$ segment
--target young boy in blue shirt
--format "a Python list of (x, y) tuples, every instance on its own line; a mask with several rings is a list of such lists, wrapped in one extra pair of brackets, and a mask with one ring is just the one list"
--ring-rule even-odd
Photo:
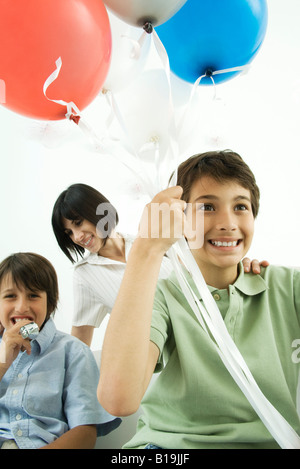
[[(36, 449), (86, 449), (94, 447), (97, 436), (104, 435), (115, 429), (121, 423), (119, 419), (108, 414), (97, 401), (96, 390), (99, 374), (98, 368), (92, 353), (85, 344), (68, 334), (57, 331), (51, 316), (56, 309), (58, 298), (58, 289), (56, 273), (50, 262), (42, 256), (31, 253), (17, 253), (4, 260), (0, 265), (0, 320), (5, 330), (0, 343), (0, 448)], [(39, 332), (34, 339), (24, 338), (20, 333), (21, 327), (33, 322), (37, 324)]]

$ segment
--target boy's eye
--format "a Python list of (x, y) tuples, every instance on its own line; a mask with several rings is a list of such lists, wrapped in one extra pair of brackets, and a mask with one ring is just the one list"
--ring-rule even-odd
[(213, 211), (214, 209), (213, 205), (211, 204), (201, 204), (200, 206), (200, 210), (205, 211)]
[(42, 293), (42, 292), (37, 290), (35, 291), (28, 291), (28, 297), (33, 299), (36, 298), (40, 298), (40, 297)]
[(244, 204), (238, 204), (235, 208), (235, 210), (240, 211), (244, 211), (248, 210), (248, 207)]

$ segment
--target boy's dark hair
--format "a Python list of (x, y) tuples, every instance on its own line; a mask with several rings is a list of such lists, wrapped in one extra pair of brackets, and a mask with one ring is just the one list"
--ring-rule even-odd
[[(79, 257), (83, 257), (86, 249), (74, 243), (66, 232), (63, 222), (63, 218), (73, 221), (78, 221), (87, 220), (96, 227), (101, 219), (105, 216), (108, 221), (105, 226), (105, 233), (103, 233), (104, 244), (117, 224), (119, 220), (117, 211), (105, 196), (95, 189), (85, 184), (78, 183), (72, 185), (67, 189), (61, 193), (55, 203), (52, 214), (52, 225), (55, 236), (60, 247), (64, 253), (73, 264)], [(107, 214), (97, 214), (97, 209), (100, 204), (106, 204), (108, 208)], [(71, 255), (75, 253), (75, 258)]]
[(183, 188), (182, 199), (188, 202), (192, 185), (195, 181), (204, 176), (208, 176), (221, 183), (226, 181), (233, 180), (250, 191), (253, 216), (257, 216), (259, 209), (259, 204), (260, 192), (253, 174), (249, 167), (243, 160), (240, 155), (230, 150), (212, 151), (194, 155), (179, 165), (177, 175), (177, 184)]
[(47, 259), (40, 255), (33, 253), (23, 253), (21, 252), (10, 255), (0, 263), (0, 285), (7, 274), (11, 275), (13, 281), (18, 288), (22, 287), (30, 291), (44, 291), (47, 295), (47, 314), (45, 322), (49, 319), (50, 315), (56, 310), (59, 295), (58, 288), (58, 284), (56, 272), (53, 266)]

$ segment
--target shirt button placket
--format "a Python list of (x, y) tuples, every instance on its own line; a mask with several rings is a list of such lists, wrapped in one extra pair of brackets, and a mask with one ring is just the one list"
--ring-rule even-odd
[(234, 339), (235, 327), (239, 310), (239, 299), (234, 287), (230, 286), (229, 289), (229, 296), (230, 294), (229, 303), (229, 308), (228, 313), (226, 319), (226, 323), (228, 331)]
[(18, 445), (18, 438), (24, 437), (24, 417), (22, 409), (22, 404), (24, 384), (26, 381), (26, 372), (24, 368), (24, 363), (21, 356), (15, 364), (15, 368), (14, 377), (8, 390), (10, 395), (9, 399), (10, 403), (10, 412), (11, 430)]

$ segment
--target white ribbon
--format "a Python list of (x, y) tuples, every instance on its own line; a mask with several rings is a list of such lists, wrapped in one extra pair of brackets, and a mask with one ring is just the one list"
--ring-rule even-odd
[(43, 87), (43, 92), (45, 96), (48, 100), (61, 105), (67, 107), (67, 112), (65, 117), (70, 118), (73, 113), (73, 110), (79, 116), (80, 116), (80, 112), (76, 105), (72, 102), (65, 102), (64, 100), (60, 100), (50, 99), (47, 95), (47, 90), (50, 85), (56, 80), (60, 72), (62, 65), (62, 61), (60, 56), (56, 61), (55, 64), (56, 64), (56, 68), (45, 81)]
[(168, 55), (164, 46), (156, 32), (154, 28), (151, 36), (153, 40), (153, 43), (159, 56), (167, 78), (169, 90), (169, 140), (170, 150), (174, 164), (174, 167), (177, 167), (178, 163), (179, 152), (178, 137), (176, 125), (175, 120), (175, 115), (173, 102), (171, 80), (171, 74)]
[(204, 74), (198, 77), (194, 84), (193, 84), (189, 99), (182, 117), (181, 122), (178, 126), (177, 133), (180, 134), (184, 127), (184, 123), (186, 119), (190, 112), (195, 95), (199, 85), (204, 78), (209, 78), (212, 82), (214, 90), (214, 94), (212, 99), (215, 100), (217, 95), (216, 84), (213, 78), (214, 75), (216, 75), (233, 72), (240, 71), (244, 74), (246, 74), (250, 68), (250, 64), (245, 64), (247, 65), (234, 67), (226, 69), (213, 71), (209, 74)]
[(101, 149), (103, 145), (103, 141), (97, 135), (93, 129), (82, 116), (80, 111), (74, 102), (67, 102), (63, 100), (50, 99), (47, 95), (47, 90), (50, 85), (56, 80), (60, 72), (62, 65), (62, 61), (60, 56), (55, 62), (56, 68), (45, 81), (43, 87), (43, 92), (45, 96), (48, 100), (60, 105), (66, 106), (67, 113), (65, 115), (66, 118), (75, 122), (93, 143), (97, 147), (95, 148)]

